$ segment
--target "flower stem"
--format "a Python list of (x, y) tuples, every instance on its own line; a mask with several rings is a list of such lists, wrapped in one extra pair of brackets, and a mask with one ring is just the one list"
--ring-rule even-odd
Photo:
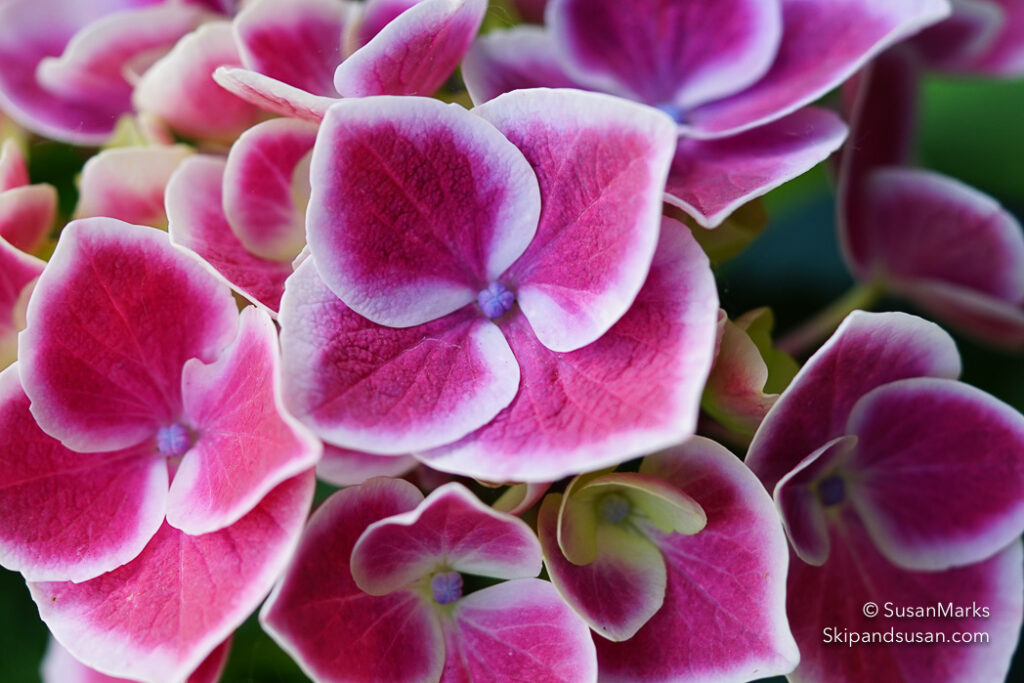
[(853, 311), (869, 309), (880, 299), (884, 292), (883, 286), (877, 282), (859, 283), (835, 301), (798, 327), (785, 335), (777, 343), (777, 347), (795, 357), (807, 355), (810, 350), (832, 334), (844, 319)]

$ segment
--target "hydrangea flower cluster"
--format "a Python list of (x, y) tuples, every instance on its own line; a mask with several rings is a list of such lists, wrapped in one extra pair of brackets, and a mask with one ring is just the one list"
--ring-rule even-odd
[[(20, 573), (52, 638), (40, 668), (44, 681), (217, 682), (229, 663), (233, 633), (251, 616), (312, 681), (749, 681), (782, 674), (801, 681), (1004, 679), (1024, 620), (1024, 415), (960, 379), (961, 359), (952, 337), (935, 323), (907, 313), (854, 311), (888, 293), (907, 299), (940, 322), (997, 347), (1024, 350), (1024, 233), (1014, 216), (975, 188), (912, 165), (916, 95), (926, 70), (997, 79), (1024, 75), (1024, 4), (1010, 0), (527, 0), (491, 3), (481, 0), (4, 0), (0, 13), (0, 566)], [(839, 243), (859, 289), (776, 344), (772, 310), (724, 311), (713, 268), (751, 242), (759, 197), (835, 156)], [(35, 179), (30, 159), (44, 137), (76, 151), (77, 199)], [(933, 639), (856, 645), (849, 637), (881, 632), (878, 604), (954, 610), (920, 616), (911, 629)], [(986, 640), (971, 647), (953, 636), (983, 632)]]

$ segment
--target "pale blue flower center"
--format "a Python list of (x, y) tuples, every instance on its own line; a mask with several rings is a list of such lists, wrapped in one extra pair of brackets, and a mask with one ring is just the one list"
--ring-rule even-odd
[(672, 103), (665, 103), (656, 106), (657, 109), (668, 115), (677, 123), (682, 123), (686, 114), (685, 110), (681, 107)]
[(433, 576), (431, 580), (431, 586), (433, 598), (436, 603), (440, 605), (447, 605), (453, 603), (462, 597), (463, 581), (461, 574), (457, 572), (443, 572)]
[(499, 318), (511, 309), (515, 301), (515, 296), (509, 289), (499, 282), (492, 282), (487, 288), (481, 291), (478, 295), (477, 300), (480, 307), (486, 316), (491, 319)]
[(823, 505), (829, 507), (837, 505), (843, 502), (846, 496), (845, 483), (842, 477), (838, 475), (831, 475), (820, 482), (818, 486), (818, 491), (819, 497)]
[(631, 510), (631, 502), (624, 496), (616, 493), (612, 493), (605, 496), (601, 501), (599, 505), (599, 514), (605, 521), (614, 524), (618, 524), (624, 521), (628, 516)]
[(178, 423), (168, 425), (164, 426), (159, 429), (156, 437), (158, 450), (163, 455), (169, 457), (177, 457), (182, 456), (188, 451), (192, 444), (192, 438), (188, 429), (185, 425)]

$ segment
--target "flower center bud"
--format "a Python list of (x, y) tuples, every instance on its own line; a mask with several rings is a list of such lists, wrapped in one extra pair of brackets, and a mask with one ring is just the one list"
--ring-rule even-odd
[(480, 307), (486, 316), (491, 319), (499, 318), (511, 309), (515, 301), (514, 294), (505, 286), (498, 282), (492, 282), (487, 288), (483, 290), (478, 294), (477, 301)]
[(602, 519), (612, 524), (618, 524), (624, 521), (630, 513), (632, 507), (630, 501), (623, 495), (616, 493), (610, 493), (603, 498), (599, 505), (599, 513)]
[(818, 493), (820, 501), (827, 507), (835, 506), (843, 502), (846, 496), (845, 485), (843, 478), (838, 475), (831, 475), (820, 482), (818, 486)]
[(192, 445), (192, 438), (188, 428), (184, 425), (179, 423), (175, 423), (161, 427), (158, 431), (156, 438), (158, 451), (163, 455), (169, 457), (179, 457), (184, 455)]
[(453, 603), (462, 597), (463, 581), (461, 574), (457, 572), (442, 572), (434, 575), (431, 580), (432, 595), (435, 602), (440, 605), (447, 605)]

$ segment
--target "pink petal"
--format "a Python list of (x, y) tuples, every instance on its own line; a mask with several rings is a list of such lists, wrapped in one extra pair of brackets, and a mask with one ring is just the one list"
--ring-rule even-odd
[(664, 186), (676, 133), (670, 118), (651, 109), (601, 94), (537, 89), (508, 94), (473, 110), (492, 123), (525, 154), (539, 180), (542, 209), (536, 236), (524, 254), (501, 279), (514, 292), (519, 305), (541, 343), (556, 352), (572, 352), (597, 340), (627, 311), (645, 281), (658, 238)]
[(29, 184), (30, 180), (25, 157), (19, 144), (14, 138), (9, 138), (0, 145), (0, 193)]
[(961, 332), (985, 343), (1012, 351), (1018, 351), (1024, 347), (1024, 306), (1004, 302), (971, 290), (936, 281), (898, 282), (893, 289), (932, 313), (937, 318), (957, 327)]
[(606, 639), (618, 641), (630, 639), (663, 605), (666, 582), (666, 568), (661, 552), (651, 541), (641, 535), (611, 524), (599, 524), (596, 529), (596, 554), (592, 562), (581, 566), (572, 563), (564, 556), (557, 541), (558, 514), (562, 498), (562, 494), (553, 494), (545, 498), (538, 516), (538, 532), (549, 577), (564, 599), (587, 623), (594, 631)]
[(846, 138), (847, 129), (839, 117), (829, 110), (808, 107), (767, 125), (727, 138), (712, 140), (680, 138), (666, 188), (666, 201), (686, 211), (703, 227), (715, 228), (739, 207), (807, 171), (836, 151)]
[(501, 321), (520, 365), (523, 379), (516, 399), (486, 426), (452, 446), (417, 455), (431, 467), (488, 480), (521, 481), (553, 481), (572, 473), (602, 468), (679, 442), (693, 434), (703, 385), (711, 365), (716, 333), (717, 295), (707, 259), (686, 228), (667, 219), (647, 282), (629, 311), (596, 343), (569, 354), (555, 354), (539, 343), (525, 318), (517, 313)]
[(850, 496), (881, 553), (902, 568), (933, 571), (967, 564), (987, 558), (1019, 537), (1024, 525), (1024, 417), (1008, 405), (969, 385), (945, 379), (917, 378), (887, 384), (863, 396), (851, 413), (848, 431), (858, 437), (858, 445), (850, 464)]
[(234, 31), (243, 65), (247, 68), (315, 95), (337, 96), (333, 84), (334, 71), (343, 59), (342, 44), (351, 5), (337, 0), (258, 0), (247, 4), (234, 20)]
[(208, 264), (212, 271), (249, 300), (276, 314), (279, 309), (285, 281), (292, 274), (292, 265), (287, 261), (272, 261), (258, 257), (246, 250), (233, 232), (224, 214), (222, 198), (222, 188), (226, 165), (222, 159), (208, 156), (195, 156), (185, 161), (171, 178), (167, 186), (166, 201), (171, 242), (195, 253)]
[(424, 0), (366, 0), (361, 7), (361, 13), (354, 39), (356, 48), (363, 46), (371, 40), (392, 21), (405, 11)]
[(779, 479), (805, 457), (833, 438), (844, 435), (850, 411), (862, 395), (875, 388), (900, 379), (925, 376), (955, 378), (959, 375), (961, 366), (958, 352), (952, 339), (938, 326), (917, 317), (901, 313), (866, 313), (855, 310), (842, 324), (833, 336), (807, 362), (769, 412), (753, 439), (745, 461), (769, 490), (773, 490)]
[(305, 210), (309, 195), (309, 156), (316, 138), (317, 126), (307, 122), (287, 119), (277, 119), (258, 124), (244, 133), (233, 145), (229, 154), (224, 175), (224, 212), (231, 228), (246, 250), (259, 257), (270, 260), (285, 261), (293, 259), (305, 245)]
[[(146, 71), (134, 90), (133, 103), (139, 111), (157, 115), (179, 134), (198, 138), (230, 141), (263, 118), (263, 113), (251, 104), (226, 91), (213, 81), (211, 75), (219, 66), (240, 66), (240, 58), (234, 43), (230, 22), (211, 22), (202, 26), (179, 41), (169, 53)], [(218, 112), (212, 117), (209, 112)]]
[(552, 0), (547, 19), (566, 68), (573, 78), (593, 88), (624, 95), (652, 105), (685, 109), (741, 91), (760, 79), (772, 64), (782, 33), (782, 19), (779, 0), (720, 0), (698, 3), (665, 3), (658, 0), (642, 0), (626, 3), (609, 0)]
[(277, 80), (243, 68), (234, 68), (221, 66), (214, 71), (213, 78), (218, 85), (244, 100), (266, 111), (288, 117), (293, 117), (317, 123), (321, 121), (326, 114), (327, 109), (336, 102), (336, 98), (317, 96)]
[(79, 201), (75, 211), (75, 218), (105, 216), (140, 225), (165, 228), (168, 222), (164, 206), (164, 192), (170, 178), (182, 161), (193, 153), (185, 144), (171, 147), (123, 147), (104, 150), (88, 160), (83, 168), (79, 184)]
[(0, 193), (0, 237), (18, 249), (28, 252), (35, 252), (46, 239), (55, 223), (58, 206), (57, 190), (49, 184), (37, 184), (17, 187)]
[[(908, 43), (930, 68), (955, 72), (969, 70), (971, 62), (978, 59), (996, 41), (1006, 22), (1006, 18), (997, 0), (951, 0), (953, 12), (950, 17), (926, 29)], [(1007, 4), (1016, 4), (1011, 0)]]
[(698, 107), (691, 111), (686, 121), (686, 129), (697, 137), (717, 137), (740, 132), (776, 119), (814, 101), (849, 78), (870, 59), (891, 45), (948, 15), (950, 5), (944, 0), (906, 0), (898, 3), (887, 0), (783, 0), (783, 37), (774, 63), (766, 75), (750, 88), (728, 98)]
[(371, 40), (342, 62), (334, 74), (334, 86), (343, 97), (363, 97), (377, 95), (433, 95), (450, 76), (468, 49), (483, 19), (487, 6), (486, 0), (423, 0), (394, 19)]
[(401, 480), (375, 479), (357, 487), (346, 488), (333, 495), (313, 514), (291, 566), (261, 611), (260, 620), (265, 630), (295, 659), (309, 676), (323, 681), (336, 679), (404, 681), (438, 680), (444, 664), (444, 643), (436, 615), (423, 599), (408, 590), (381, 597), (370, 596), (358, 589), (349, 571), (349, 557), (356, 542), (367, 526), (378, 520), (414, 509), (424, 498), (413, 485)]
[(708, 515), (707, 528), (693, 535), (650, 533), (663, 552), (668, 573), (664, 607), (632, 638), (622, 644), (597, 639), (600, 671), (611, 680), (749, 680), (790, 672), (800, 659), (785, 617), (786, 543), (770, 498), (755, 478), (735, 456), (715, 443), (698, 437), (679, 448), (644, 460), (640, 471), (663, 479), (696, 499)]
[(233, 525), (215, 533), (191, 537), (165, 524), (135, 561), (85, 583), (29, 583), (29, 589), (42, 618), (56, 638), (82, 663), (110, 675), (147, 680), (181, 680), (191, 672), (259, 605), (296, 547), (312, 499), (313, 477), (311, 472), (286, 482), (270, 493), (258, 507)]
[[(125, 679), (112, 677), (90, 668), (78, 661), (62, 646), (55, 640), (51, 638), (42, 664), (42, 673), (43, 683), (130, 683)], [(187, 679), (185, 683), (218, 683), (228, 660), (231, 642), (230, 637), (214, 650)]]
[(43, 271), (46, 263), (15, 248), (0, 237), (0, 370), (17, 359), (17, 334), (24, 326), (24, 316), (29, 295), (36, 280)]
[(1010, 78), (1019, 78), (1024, 72), (1024, 5), (1014, 0), (987, 0), (991, 4), (996, 5), (1003, 13), (1005, 18), (1002, 23), (1001, 30), (982, 55), (979, 55), (969, 69), (970, 73)]
[(420, 448), (430, 448), (448, 443), (487, 423), (515, 397), (519, 382), (519, 366), (499, 328), (481, 316), (475, 306), (415, 328), (395, 329), (375, 325), (345, 306), (323, 283), (312, 260), (306, 260), (287, 283), (280, 316), (286, 402), (290, 409), (323, 439), (340, 446), (380, 454), (406, 454)]
[(565, 604), (550, 583), (535, 579), (522, 579), (501, 583), (470, 594), (456, 604), (453, 623), (445, 630), (447, 650), (442, 682), (490, 680), (498, 671), (505, 680), (586, 682), (597, 680), (597, 664), (594, 646), (586, 626)]
[(434, 320), (470, 303), (523, 253), (534, 236), (540, 208), (535, 176), (520, 152), (489, 124), (456, 105), (446, 105), (433, 99), (390, 98), (343, 100), (331, 108), (321, 128), (313, 154), (307, 228), (310, 248), (324, 282), (353, 310), (379, 324), (406, 328)]
[(351, 561), (352, 576), (359, 588), (372, 595), (385, 595), (406, 587), (436, 571), (449, 571), (503, 579), (530, 578), (537, 576), (541, 569), (541, 549), (531, 529), (520, 519), (493, 509), (481, 502), (461, 484), (451, 482), (436, 490), (414, 510), (373, 523), (365, 530), (352, 550)]
[[(833, 531), (833, 549), (828, 562), (818, 569), (794, 559), (789, 576), (788, 613), (802, 660), (792, 678), (802, 681), (1005, 681), (1024, 613), (1024, 577), (1021, 572), (1024, 559), (1019, 541), (985, 562), (943, 572), (908, 572), (889, 563), (877, 551), (850, 514), (843, 517), (844, 528)], [(855, 633), (877, 638), (925, 637), (938, 632), (945, 642), (909, 641), (893, 644), (850, 644), (848, 636)], [(936, 609), (938, 605), (965, 608), (961, 615), (936, 618), (896, 618), (896, 608), (905, 616), (915, 607)], [(952, 643), (953, 634), (987, 633), (988, 642)], [(877, 604), (880, 616), (868, 619), (862, 612), (868, 601)], [(837, 636), (844, 636), (847, 642), (837, 642)]]
[(564, 88), (580, 87), (565, 72), (559, 62), (555, 44), (549, 32), (539, 27), (520, 26), (510, 30), (492, 32), (476, 40), (463, 61), (462, 76), (473, 102), (479, 105), (498, 96), (515, 90), (541, 87)]
[(165, 233), (106, 218), (75, 220), (65, 228), (51, 260), (39, 280), (27, 311), (28, 326), (19, 337), (22, 382), (32, 402), (32, 413), (44, 431), (72, 449), (84, 452), (115, 451), (151, 438), (160, 427), (177, 421), (181, 411), (181, 372), (186, 360), (195, 357), (209, 363), (234, 335), (238, 313), (231, 295), (198, 262), (170, 246)]
[(285, 480), (313, 467), (321, 455), (321, 444), (286, 412), (282, 404), (278, 363), (277, 329), (266, 313), (249, 306), (241, 313), (238, 336), (214, 363), (208, 365), (194, 359), (186, 364), (182, 377), (185, 420), (196, 432), (196, 444), (182, 459), (171, 486), (167, 506), (167, 523), (186, 533), (195, 535), (212, 532), (232, 524), (250, 511), (270, 491)]
[(339, 487), (358, 485), (374, 477), (402, 477), (416, 466), (417, 461), (410, 456), (382, 456), (325, 445), (323, 455), (316, 468), (317, 478)]
[(168, 467), (151, 442), (119, 452), (88, 454), (72, 452), (40, 430), (29, 411), (29, 401), (20, 387), (17, 365), (0, 372), (0, 518), (18, 521), (0, 526), (0, 565), (23, 574), (30, 580), (88, 580), (129, 562), (141, 552), (163, 522), (168, 483)]

